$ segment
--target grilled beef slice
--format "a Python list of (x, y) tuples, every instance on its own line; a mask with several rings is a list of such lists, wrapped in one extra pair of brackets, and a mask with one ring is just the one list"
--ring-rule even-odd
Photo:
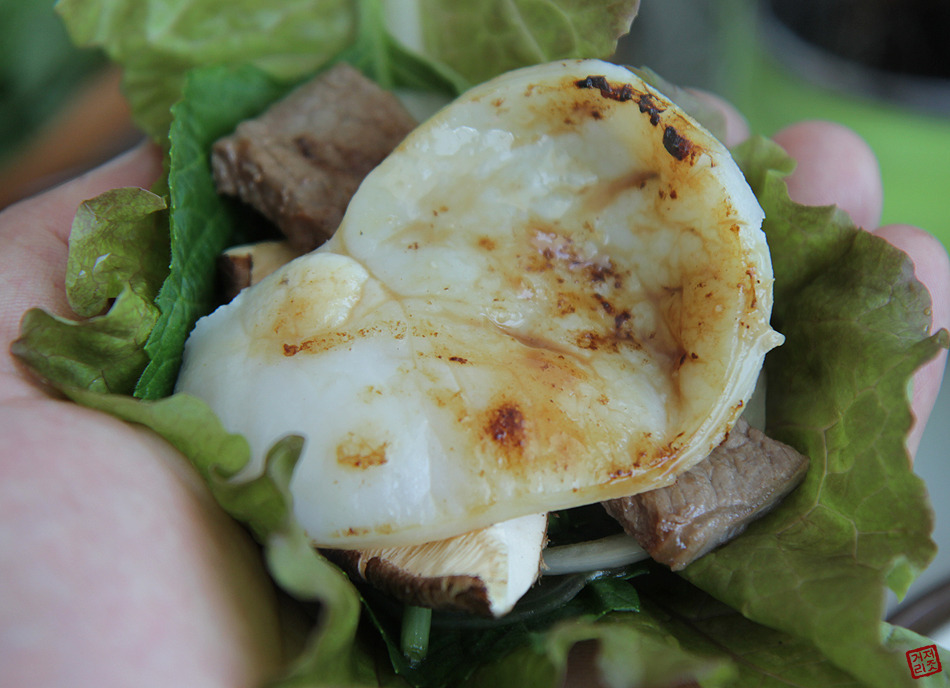
[(394, 95), (380, 88), (351, 66), (340, 63), (296, 89), (257, 118), (242, 122), (233, 134), (217, 141), (212, 149), (212, 169), (219, 193), (236, 196), (255, 208), (279, 227), (296, 250), (305, 253), (323, 243), (336, 229), (350, 200), (363, 178), (388, 155), (417, 124)]
[(608, 501), (603, 505), (655, 560), (678, 570), (739, 534), (754, 520), (764, 515), (802, 481), (808, 468), (808, 459), (790, 447), (769, 438), (740, 419), (725, 441), (704, 460), (678, 477), (672, 485), (632, 496)]

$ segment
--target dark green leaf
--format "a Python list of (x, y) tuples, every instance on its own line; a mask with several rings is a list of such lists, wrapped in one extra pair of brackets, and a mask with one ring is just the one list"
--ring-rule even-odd
[(183, 101), (174, 107), (168, 182), (171, 196), (171, 269), (156, 302), (162, 313), (145, 347), (151, 361), (136, 388), (136, 397), (155, 399), (171, 394), (176, 379), (185, 340), (196, 320), (214, 307), (215, 263), (221, 251), (233, 242), (241, 222), (239, 211), (216, 193), (210, 165), (210, 147), (215, 140), (231, 132), (240, 121), (257, 114), (275, 99), (286, 93), (290, 85), (273, 79), (251, 67), (236, 69), (216, 67), (190, 73), (186, 81)]

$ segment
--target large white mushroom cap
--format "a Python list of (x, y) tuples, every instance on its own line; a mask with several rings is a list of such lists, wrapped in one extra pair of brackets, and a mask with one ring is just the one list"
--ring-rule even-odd
[(424, 123), (363, 182), (335, 236), (321, 249), (293, 261), (198, 323), (188, 342), (178, 388), (207, 400), (228, 429), (245, 434), (259, 463), (270, 445), (287, 433), (303, 434), (307, 440), (291, 484), (296, 515), (316, 544), (344, 548), (406, 545), (445, 538), (520, 516), (585, 504), (659, 487), (703, 458), (725, 437), (752, 391), (765, 353), (782, 341), (770, 327), (772, 272), (758, 203), (725, 147), (668, 100), (623, 67), (597, 61), (568, 61), (517, 70), (475, 88)]

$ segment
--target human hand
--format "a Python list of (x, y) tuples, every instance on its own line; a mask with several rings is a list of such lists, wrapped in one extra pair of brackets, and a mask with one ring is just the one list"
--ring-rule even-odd
[[(78, 202), (119, 185), (147, 186), (161, 171), (156, 151), (143, 147), (86, 176), (0, 213), (0, 421), (8, 448), (0, 464), (0, 576), (6, 583), (0, 610), (0, 663), (6, 670), (0, 681), (16, 685), (253, 685), (281, 659), (274, 596), (252, 542), (216, 506), (180, 456), (149, 432), (54, 398), (16, 366), (8, 351), (24, 310), (36, 306), (68, 316), (63, 286), (67, 233)], [(804, 203), (838, 202), (861, 226), (877, 228), (881, 206), (880, 182), (873, 154), (849, 131), (827, 123), (803, 123), (774, 137), (800, 162), (789, 182), (793, 196)], [(933, 295), (936, 327), (950, 326), (950, 271), (944, 250), (934, 238), (917, 228), (894, 226), (874, 230), (906, 251), (916, 263), (918, 277)], [(935, 399), (946, 354), (919, 373), (913, 408), (918, 419), (910, 444), (914, 449)], [(730, 117), (729, 144), (747, 136), (740, 116)]]
[(148, 431), (54, 397), (16, 364), (9, 352), (24, 311), (35, 306), (69, 317), (64, 287), (68, 231), (79, 203), (108, 189), (123, 186), (149, 186), (162, 172), (159, 152), (143, 146), (94, 171), (67, 184), (0, 212), (0, 436), (5, 441), (0, 464), (0, 663), (0, 686), (256, 686), (281, 660), (275, 594), (251, 539), (215, 504), (199, 478), (176, 451)]

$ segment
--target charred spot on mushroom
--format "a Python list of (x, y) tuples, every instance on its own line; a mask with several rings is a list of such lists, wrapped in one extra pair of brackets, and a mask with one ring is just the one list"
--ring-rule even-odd
[(678, 132), (674, 126), (668, 126), (664, 129), (663, 140), (664, 147), (676, 160), (684, 160), (690, 155), (693, 149), (693, 144)]
[(505, 402), (496, 408), (489, 412), (485, 428), (487, 435), (501, 448), (508, 454), (513, 453), (520, 453), (523, 449), (526, 439), (525, 418), (519, 406), (511, 402)]
[(357, 469), (365, 469), (385, 465), (388, 461), (386, 452), (390, 442), (372, 443), (366, 439), (351, 434), (345, 441), (337, 446), (337, 463)]
[(575, 84), (578, 88), (585, 89), (598, 89), (603, 97), (620, 102), (625, 102), (634, 99), (635, 92), (632, 85), (628, 83), (621, 84), (618, 88), (611, 85), (604, 75), (592, 75), (580, 80), (576, 81)]
[(583, 89), (598, 89), (602, 97), (619, 102), (625, 102), (636, 99), (640, 112), (648, 114), (652, 125), (657, 126), (660, 121), (660, 114), (666, 109), (657, 102), (656, 97), (652, 93), (637, 92), (631, 84), (625, 82), (619, 86), (612, 86), (604, 75), (592, 75), (575, 82), (576, 87)]
[(678, 477), (672, 485), (631, 496), (604, 502), (605, 508), (640, 544), (654, 559), (678, 570), (740, 534), (753, 521), (767, 514), (804, 479), (809, 463), (808, 459), (789, 446), (772, 439), (740, 419), (725, 441), (700, 463)]
[(641, 94), (638, 101), (640, 112), (649, 114), (650, 121), (653, 126), (657, 126), (660, 121), (660, 115), (665, 109), (656, 103), (656, 99), (651, 93)]

